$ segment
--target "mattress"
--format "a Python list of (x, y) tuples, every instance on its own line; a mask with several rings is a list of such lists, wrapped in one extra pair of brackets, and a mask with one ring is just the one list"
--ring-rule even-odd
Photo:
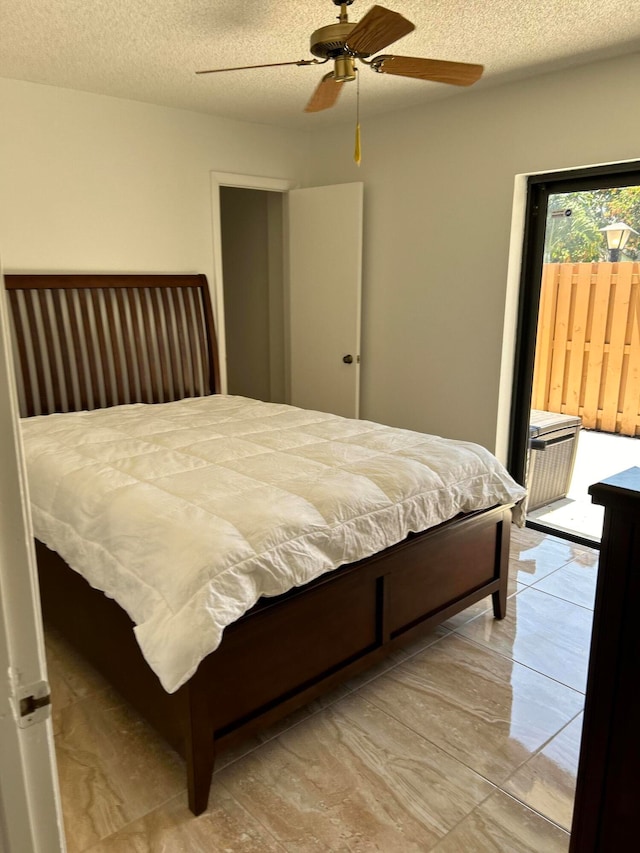
[(141, 651), (168, 693), (177, 690), (194, 673), (202, 659), (219, 645), (225, 628), (253, 606), (261, 596), (276, 596), (345, 564), (360, 560), (461, 513), (519, 501), (526, 494), (491, 453), (479, 445), (235, 396), (217, 395), (163, 404), (140, 404), (23, 419), (22, 429), (35, 536), (129, 613)]

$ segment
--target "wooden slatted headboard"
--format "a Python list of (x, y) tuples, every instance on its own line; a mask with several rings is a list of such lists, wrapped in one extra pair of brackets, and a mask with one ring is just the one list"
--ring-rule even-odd
[(216, 393), (220, 387), (215, 333), (208, 285), (205, 275), (114, 275), (106, 274), (40, 275), (6, 274), (5, 280), (9, 301), (16, 359), (21, 416), (85, 410), (136, 402), (155, 403)]

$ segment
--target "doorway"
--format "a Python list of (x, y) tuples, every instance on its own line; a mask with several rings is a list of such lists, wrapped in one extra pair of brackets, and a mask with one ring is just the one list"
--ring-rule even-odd
[[(280, 331), (276, 303), (281, 304), (283, 315), (288, 311), (286, 282), (287, 274), (286, 262), (287, 252), (286, 219), (288, 215), (288, 193), (294, 186), (293, 182), (283, 179), (229, 173), (211, 172), (211, 204), (214, 276), (212, 285), (222, 393), (246, 394), (250, 389), (259, 398), (265, 390), (274, 402), (280, 398), (286, 401), (289, 378), (288, 336), (285, 327)], [(241, 304), (252, 300), (249, 292), (242, 298), (245, 286), (259, 293), (259, 303), (264, 304), (272, 300), (271, 316), (258, 321), (256, 311), (252, 311), (253, 317), (241, 318)], [(225, 294), (231, 287), (224, 284), (227, 275), (241, 282), (229, 329), (235, 340), (228, 342)], [(234, 350), (234, 369), (238, 366), (238, 374), (234, 380), (234, 391), (229, 391), (228, 372), (228, 345)], [(255, 385), (249, 378), (253, 357), (270, 359), (268, 370), (262, 362), (257, 368), (260, 378)], [(226, 270), (223, 261), (223, 198), (229, 216), (225, 221), (227, 249), (231, 252)], [(250, 271), (252, 283), (247, 286), (233, 271), (238, 267), (233, 258)], [(247, 211), (252, 222), (251, 231), (242, 229), (241, 214), (243, 209)], [(254, 345), (251, 324), (260, 326), (259, 343)], [(259, 252), (253, 251), (256, 238), (261, 247)], [(244, 342), (252, 352), (243, 354)], [(260, 263), (268, 265), (258, 273)]]
[[(636, 162), (528, 177), (528, 183), (512, 405), (509, 462), (510, 472), (529, 487), (531, 505), (527, 515), (527, 526), (596, 547), (601, 537), (602, 520), (587, 493), (588, 485), (640, 462), (640, 429), (629, 431), (629, 417), (621, 410), (623, 394), (631, 398), (637, 416), (640, 387), (634, 381), (640, 369), (633, 361), (631, 341), (638, 339), (638, 278), (639, 244), (630, 242), (624, 254), (610, 255), (605, 241), (606, 229), (614, 219), (637, 218), (629, 224), (634, 231), (640, 231), (640, 164)], [(608, 277), (608, 309), (603, 314), (597, 303), (603, 297)], [(624, 326), (621, 304), (626, 304), (626, 327), (617, 337), (612, 325)], [(635, 196), (639, 207), (627, 204)], [(616, 441), (616, 450), (608, 451), (612, 441)]]
[(287, 403), (285, 371), (285, 314), (283, 220), (283, 193), (264, 190), (222, 186), (220, 190), (220, 210), (227, 376), (228, 394), (243, 396), (270, 402)]
[[(213, 291), (222, 393), (234, 393), (354, 418), (359, 417), (360, 327), (362, 272), (363, 186), (360, 182), (297, 189), (284, 180), (212, 172)], [(226, 214), (232, 207), (236, 226), (230, 227)], [(250, 233), (242, 219), (256, 219)], [(246, 276), (263, 282), (248, 286)], [(227, 323), (227, 300), (233, 315)], [(225, 244), (231, 255), (223, 261)], [(258, 250), (255, 235), (263, 248)]]

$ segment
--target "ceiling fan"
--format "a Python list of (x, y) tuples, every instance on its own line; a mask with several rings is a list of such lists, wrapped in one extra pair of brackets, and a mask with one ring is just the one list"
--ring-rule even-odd
[(414, 30), (415, 26), (400, 14), (377, 5), (373, 6), (358, 23), (348, 22), (347, 9), (354, 0), (333, 0), (334, 5), (341, 7), (338, 22), (318, 29), (312, 33), (310, 40), (310, 50), (315, 58), (295, 61), (205, 70), (195, 72), (202, 74), (291, 65), (303, 66), (323, 64), (331, 60), (334, 64), (333, 70), (324, 75), (305, 108), (305, 112), (316, 112), (332, 107), (336, 102), (344, 83), (357, 78), (356, 60), (368, 65), (374, 72), (462, 86), (471, 85), (479, 79), (483, 71), (483, 65), (384, 54), (372, 56), (381, 50)]

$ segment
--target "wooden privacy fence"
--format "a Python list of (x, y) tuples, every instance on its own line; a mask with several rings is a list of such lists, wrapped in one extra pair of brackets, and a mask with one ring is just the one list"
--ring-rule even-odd
[(544, 264), (539, 314), (533, 386), (532, 408), (580, 416), (584, 427), (630, 436), (640, 435), (640, 263), (616, 262)]

